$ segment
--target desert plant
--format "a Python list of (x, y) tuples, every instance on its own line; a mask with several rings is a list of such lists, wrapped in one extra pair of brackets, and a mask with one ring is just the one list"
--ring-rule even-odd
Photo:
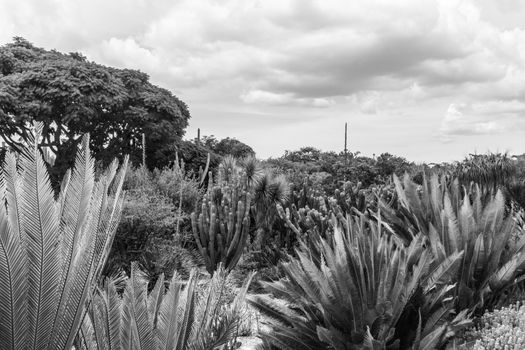
[(394, 176), (398, 200), (396, 206), (380, 205), (383, 215), (393, 228), (396, 234), (407, 242), (411, 241), (416, 234), (420, 232), (427, 236), (435, 259), (442, 261), (459, 251), (464, 251), (460, 270), (455, 278), (454, 298), (457, 312), (466, 308), (472, 311), (479, 311), (496, 303), (500, 293), (517, 282), (516, 278), (522, 275), (525, 264), (525, 236), (511, 215), (506, 215), (504, 195), (499, 191), (494, 195), (481, 190), (479, 186), (473, 185), (468, 188), (460, 186), (459, 181), (433, 175), (428, 182), (426, 178), (421, 189), (405, 175), (403, 182)]
[(210, 180), (208, 191), (204, 194), (201, 206), (197, 206), (198, 210), (191, 214), (192, 228), (196, 243), (205, 263), (207, 271), (212, 275), (221, 263), (227, 271), (231, 271), (238, 261), (246, 245), (250, 226), (249, 214), (251, 199), (251, 195), (245, 185), (246, 181), (242, 173), (231, 169), (218, 177), (219, 184), (213, 185)]
[(276, 176), (268, 169), (255, 181), (252, 188), (253, 194), (253, 212), (257, 229), (256, 236), (256, 245), (259, 249), (265, 245), (267, 239), (271, 234), (274, 223), (279, 218), (277, 210), (277, 205), (283, 205), (288, 201), (290, 194), (290, 189), (287, 180), (281, 175)]
[[(232, 303), (226, 307), (223, 301), (224, 297), (225, 273), (220, 269), (207, 284), (202, 294), (199, 296), (199, 280), (194, 270), (187, 281), (183, 281), (175, 274), (166, 290), (163, 275), (158, 279), (152, 291), (148, 294), (148, 278), (133, 262), (129, 278), (123, 281), (113, 277), (106, 279), (103, 285), (98, 288), (82, 326), (82, 330), (76, 340), (77, 347), (88, 350), (101, 350), (112, 349), (131, 350), (190, 349), (194, 350), (223, 349), (231, 349), (241, 322), (242, 308), (247, 290), (253, 274), (250, 274)], [(118, 291), (124, 285), (122, 292)]]
[(7, 154), (0, 181), (0, 340), (2, 349), (70, 349), (85, 314), (85, 302), (90, 299), (94, 283), (99, 276), (108, 254), (119, 219), (122, 202), (122, 186), (127, 160), (118, 173), (116, 160), (96, 181), (94, 174), (94, 161), (89, 152), (89, 136), (84, 136), (81, 149), (76, 156), (75, 167), (64, 176), (59, 197), (55, 199), (39, 144), (43, 124), (36, 123), (34, 136), (30, 140), (30, 145), (18, 155), (11, 153)]
[(471, 154), (461, 162), (457, 163), (453, 173), (460, 181), (466, 183), (474, 182), (486, 188), (496, 189), (507, 182), (516, 172), (516, 166), (512, 159), (505, 153), (489, 153), (487, 154)]
[[(446, 300), (450, 288), (450, 270), (458, 269), (459, 253), (444, 264), (435, 264), (431, 259), (431, 253), (424, 247), (422, 235), (416, 239), (406, 248), (385, 231), (384, 223), (367, 220), (364, 215), (348, 217), (346, 228), (335, 224), (332, 238), (316, 238), (310, 247), (303, 246), (297, 252), (297, 257), (282, 265), (286, 278), (276, 282), (263, 283), (266, 291), (273, 294), (278, 300), (259, 295), (249, 298), (251, 304), (271, 318), (271, 331), (262, 334), (264, 341), (281, 349), (395, 349), (399, 348), (428, 349), (438, 348), (466, 324), (465, 312), (453, 317), (450, 304)], [(416, 325), (404, 324), (408, 311), (417, 314)], [(414, 299), (419, 295), (424, 301), (416, 304)], [(403, 336), (407, 339), (400, 339), (395, 336)]]

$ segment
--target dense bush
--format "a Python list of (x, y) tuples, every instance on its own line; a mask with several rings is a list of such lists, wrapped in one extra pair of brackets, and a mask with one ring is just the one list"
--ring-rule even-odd
[[(154, 279), (161, 273), (168, 275), (175, 269), (182, 275), (187, 276), (191, 268), (202, 266), (202, 260), (196, 249), (191, 233), (191, 224), (189, 213), (201, 195), (195, 180), (187, 176), (182, 167), (175, 166), (152, 172), (144, 168), (137, 168), (129, 171), (124, 186), (128, 191), (123, 206), (122, 218), (119, 224), (105, 271), (106, 276), (116, 271), (123, 270), (129, 273), (131, 261), (139, 261), (149, 276)], [(179, 209), (179, 201), (181, 197), (182, 205)]]
[(179, 165), (175, 165), (171, 167), (160, 170), (156, 169), (153, 173), (153, 179), (157, 192), (171, 199), (171, 200), (176, 207), (181, 209), (183, 213), (191, 213), (195, 208), (196, 203), (202, 198), (203, 192), (199, 187), (198, 179), (187, 173), (183, 162)]

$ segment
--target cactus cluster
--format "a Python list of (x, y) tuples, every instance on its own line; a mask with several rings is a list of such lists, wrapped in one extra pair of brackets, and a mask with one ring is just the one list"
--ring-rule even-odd
[(361, 209), (360, 203), (365, 203), (365, 196), (362, 190), (357, 186), (352, 187), (346, 184), (342, 191), (336, 190), (333, 196), (327, 196), (323, 193), (313, 190), (309, 190), (305, 187), (294, 193), (294, 202), (286, 208), (279, 205), (277, 207), (280, 218), (284, 221), (286, 227), (300, 240), (306, 238), (307, 235), (324, 236), (332, 232), (334, 223), (346, 224), (346, 213)]
[(211, 180), (207, 191), (203, 197), (202, 204), (191, 214), (192, 228), (196, 243), (205, 263), (207, 271), (212, 275), (222, 263), (227, 272), (231, 270), (237, 263), (244, 249), (249, 234), (250, 222), (249, 213), (250, 209), (251, 195), (245, 185), (246, 181), (242, 174), (236, 174), (228, 181), (221, 181), (220, 185), (214, 185)]

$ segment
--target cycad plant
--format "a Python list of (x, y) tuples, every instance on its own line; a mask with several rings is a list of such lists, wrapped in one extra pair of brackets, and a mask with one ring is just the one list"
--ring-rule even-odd
[(136, 263), (132, 263), (131, 274), (126, 281), (110, 277), (97, 290), (76, 341), (76, 348), (90, 350), (187, 350), (231, 349), (235, 340), (241, 319), (241, 307), (253, 274), (250, 275), (232, 303), (228, 307), (224, 305), (225, 272), (221, 268), (217, 271), (204, 289), (204, 293), (199, 293), (199, 282), (195, 270), (191, 274), (189, 280), (183, 281), (176, 274), (168, 284), (167, 291), (163, 275), (158, 279), (152, 291), (148, 294), (148, 280), (144, 273), (140, 271)]
[(90, 298), (92, 287), (99, 276), (107, 257), (119, 218), (122, 202), (122, 185), (126, 164), (117, 172), (116, 161), (96, 181), (94, 174), (94, 161), (89, 152), (89, 139), (86, 135), (82, 141), (82, 147), (76, 157), (75, 167), (64, 176), (59, 197), (55, 199), (41, 151), (38, 144), (42, 129), (42, 124), (35, 124), (35, 134), (30, 145), (18, 155), (11, 153), (7, 154), (0, 179), (0, 343), (2, 349), (70, 349), (85, 314), (85, 304)]
[(507, 153), (489, 153), (487, 154), (472, 154), (461, 162), (457, 163), (453, 173), (462, 182), (468, 184), (474, 182), (487, 189), (492, 189), (494, 190), (503, 185), (516, 174), (517, 168), (515, 162), (509, 157)]
[(394, 176), (398, 200), (395, 206), (382, 205), (383, 216), (391, 225), (398, 236), (409, 242), (413, 239), (414, 235), (420, 232), (428, 237), (434, 258), (439, 261), (443, 261), (455, 253), (463, 251), (461, 266), (455, 278), (454, 298), (457, 311), (467, 309), (480, 312), (483, 307), (490, 307), (497, 299), (502, 291), (516, 283), (518, 278), (523, 275), (525, 264), (525, 236), (511, 215), (506, 212), (503, 194), (499, 191), (495, 194), (481, 190), (478, 185), (472, 185), (468, 188), (462, 187), (457, 180), (453, 180), (433, 175), (429, 181), (425, 178), (421, 189), (406, 176), (402, 182)]
[[(334, 234), (329, 238), (316, 238), (307, 248), (305, 244), (297, 251), (297, 257), (282, 265), (286, 278), (276, 282), (263, 283), (265, 290), (283, 302), (277, 302), (271, 297), (262, 295), (251, 297), (250, 302), (262, 312), (271, 318), (271, 331), (261, 335), (264, 341), (280, 349), (335, 349), (340, 350), (363, 349), (435, 349), (442, 345), (466, 324), (465, 313), (453, 317), (449, 301), (450, 273), (459, 267), (458, 263), (461, 253), (442, 264), (436, 264), (432, 261), (430, 252), (424, 246), (423, 237), (419, 236), (406, 248), (387, 232), (388, 228), (380, 221), (374, 222), (362, 215), (348, 217), (346, 228), (334, 223)], [(407, 324), (406, 320), (415, 320), (414, 324)]]

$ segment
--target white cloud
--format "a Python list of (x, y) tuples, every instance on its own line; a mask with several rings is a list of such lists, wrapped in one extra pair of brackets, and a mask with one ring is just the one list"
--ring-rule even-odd
[(455, 136), (480, 135), (486, 134), (487, 135), (502, 133), (513, 128), (521, 127), (525, 121), (525, 103), (516, 100), (510, 101), (504, 101), (500, 100), (475, 103), (450, 104), (444, 117), (441, 124), (440, 133), (442, 140), (447, 142), (453, 140)]
[[(7, 42), (15, 35), (23, 36), (37, 45), (64, 51), (81, 51), (90, 59), (104, 64), (144, 70), (156, 82), (179, 95), (201, 115), (194, 114), (195, 123), (205, 123), (215, 119), (218, 112), (227, 116), (231, 111), (248, 110), (250, 115), (290, 115), (283, 120), (290, 124), (308, 115), (309, 120), (318, 120), (319, 125), (309, 124), (314, 132), (325, 119), (369, 118), (378, 125), (374, 133), (380, 137), (392, 132), (392, 128), (382, 129), (395, 115), (422, 119), (415, 135), (426, 142), (437, 133), (444, 139), (453, 139), (458, 135), (505, 135), (524, 120), (525, 85), (525, 6), (515, 0), (496, 2), (485, 0), (367, 0), (353, 1), (331, 0), (158, 0), (151, 2), (140, 0), (121, 0), (84, 2), (65, 0), (0, 1), (0, 41)], [(253, 127), (247, 122), (239, 124), (238, 134)], [(406, 146), (407, 152), (415, 152), (419, 148)], [(263, 117), (251, 123), (265, 123)], [(232, 131), (230, 123), (224, 132)], [(363, 121), (361, 130), (367, 130)], [(357, 132), (360, 124), (354, 123)]]
[(252, 90), (247, 93), (240, 96), (241, 100), (246, 103), (253, 104), (283, 105), (295, 105), (317, 107), (327, 107), (331, 106), (336, 103), (332, 100), (324, 98), (297, 98), (292, 95), (294, 94), (288, 93), (281, 94), (260, 90)]

